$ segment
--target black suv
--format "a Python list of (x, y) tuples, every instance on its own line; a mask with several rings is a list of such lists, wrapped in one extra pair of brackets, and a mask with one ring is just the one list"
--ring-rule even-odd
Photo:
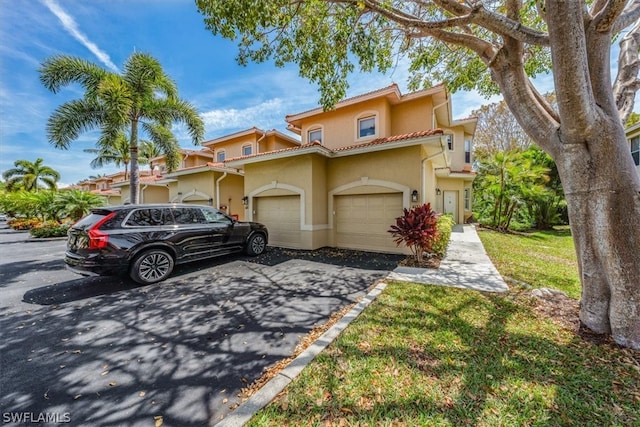
[(223, 213), (208, 206), (177, 204), (148, 204), (114, 206), (92, 209), (91, 213), (69, 228), (65, 261), (70, 270), (82, 275), (109, 275), (128, 274), (137, 283), (148, 284), (158, 282), (167, 278), (177, 264), (243, 251), (254, 256), (264, 252), (268, 241), (268, 231), (263, 224), (237, 221)]

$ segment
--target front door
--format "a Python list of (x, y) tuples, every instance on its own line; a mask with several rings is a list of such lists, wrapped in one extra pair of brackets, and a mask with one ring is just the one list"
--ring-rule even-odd
[(454, 219), (455, 223), (458, 223), (458, 191), (444, 191), (444, 214), (452, 214)]

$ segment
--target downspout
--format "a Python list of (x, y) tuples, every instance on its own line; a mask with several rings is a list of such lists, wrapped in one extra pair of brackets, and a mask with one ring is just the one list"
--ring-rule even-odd
[(256, 141), (256, 154), (260, 153), (260, 148), (259, 144), (266, 136), (266, 132), (263, 131), (263, 133), (261, 137)]
[[(220, 182), (226, 177), (228, 173), (225, 171), (223, 175), (216, 180), (216, 190), (215, 188), (216, 194), (216, 209), (220, 209)], [(229, 205), (227, 208), (228, 212), (229, 214), (231, 210), (230, 206)]]
[(140, 202), (141, 204), (144, 203), (144, 195), (145, 191), (148, 186), (148, 184), (141, 188), (140, 195)]
[(422, 187), (423, 185), (422, 194), (422, 204), (426, 203), (426, 176), (425, 167), (427, 161), (432, 159), (442, 154), (446, 164), (446, 155), (444, 145), (441, 137), (440, 139), (441, 150), (423, 159), (421, 163)]
[(436, 124), (436, 119), (435, 115), (436, 109), (437, 109), (448, 104), (449, 104), (450, 100), (447, 96), (447, 100), (438, 105), (433, 107), (432, 110), (432, 129), (436, 129), (435, 122)]

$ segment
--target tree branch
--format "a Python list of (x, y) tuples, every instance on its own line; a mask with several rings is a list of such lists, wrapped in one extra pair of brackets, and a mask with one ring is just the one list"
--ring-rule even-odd
[(617, 19), (613, 27), (613, 34), (617, 34), (625, 28), (632, 24), (636, 20), (640, 19), (640, 0), (633, 0), (630, 4)]
[[(621, 14), (625, 8), (627, 0), (610, 0), (603, 5), (602, 9), (597, 12), (593, 18), (593, 23), (597, 32), (604, 33), (611, 32), (617, 19)], [(597, 2), (596, 6), (600, 7), (602, 2)]]
[(640, 21), (638, 21), (634, 27), (624, 36), (620, 42), (620, 50), (618, 58), (618, 73), (615, 80), (613, 88), (614, 97), (620, 118), (623, 124), (626, 122), (634, 107), (636, 91), (640, 85), (640, 80), (638, 80), (638, 73), (640, 70), (640, 60), (639, 56), (640, 42)]
[[(581, 2), (546, 0), (546, 4), (552, 59), (554, 71), (554, 81), (560, 115), (563, 119), (561, 123), (562, 132), (569, 136), (567, 140), (581, 141), (578, 136), (590, 131), (592, 123), (589, 119), (595, 117), (594, 108), (596, 108), (587, 59), (584, 54), (587, 50), (587, 46)], [(582, 114), (574, 114), (578, 110)], [(571, 39), (571, 43), (566, 42)]]

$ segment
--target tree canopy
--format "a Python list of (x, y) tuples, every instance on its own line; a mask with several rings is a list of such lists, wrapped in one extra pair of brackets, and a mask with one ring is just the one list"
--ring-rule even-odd
[(44, 159), (38, 158), (33, 162), (26, 160), (17, 160), (13, 163), (15, 167), (7, 170), (3, 173), (3, 177), (6, 181), (6, 188), (11, 191), (18, 189), (23, 189), (27, 191), (37, 191), (42, 187), (52, 189), (56, 189), (60, 176), (59, 172), (48, 166), (44, 165)]
[(71, 83), (78, 83), (84, 88), (84, 96), (64, 103), (55, 110), (49, 119), (47, 129), (49, 141), (57, 148), (67, 149), (72, 141), (82, 133), (91, 129), (99, 129), (101, 133), (97, 149), (115, 149), (123, 134), (128, 134), (129, 138), (131, 185), (130, 201), (137, 204), (139, 185), (138, 154), (139, 131), (144, 132), (171, 159), (178, 157), (179, 145), (170, 128), (174, 122), (184, 123), (194, 144), (199, 144), (204, 136), (204, 124), (193, 106), (179, 97), (176, 85), (163, 70), (159, 62), (148, 54), (135, 52), (125, 62), (122, 73), (113, 73), (89, 61), (65, 55), (54, 56), (44, 61), (40, 68), (40, 79), (45, 87), (55, 93)]

